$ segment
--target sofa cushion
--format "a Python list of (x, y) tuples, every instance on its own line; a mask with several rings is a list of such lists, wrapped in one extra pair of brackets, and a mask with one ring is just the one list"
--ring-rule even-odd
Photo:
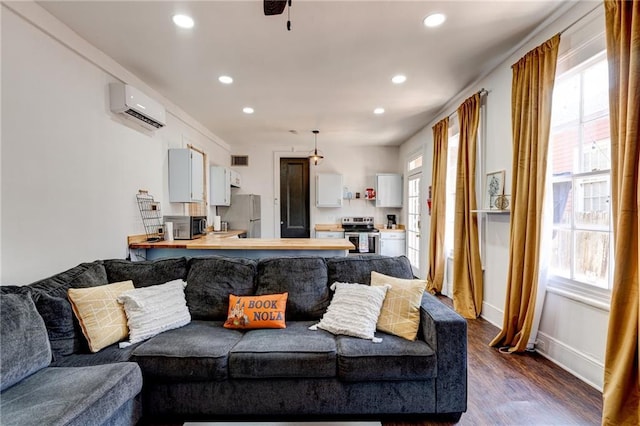
[(0, 390), (4, 390), (48, 365), (51, 361), (51, 351), (46, 328), (43, 320), (39, 314), (29, 292), (9, 294), (2, 292), (0, 296), (0, 343)]
[[(55, 367), (45, 368), (2, 393), (1, 403), (2, 421), (3, 426), (48, 425), (105, 425), (119, 409), (140, 393), (142, 386), (142, 378), (139, 367), (134, 363), (117, 363), (99, 366), (59, 368)], [(135, 423), (135, 418), (126, 421)]]
[(133, 281), (135, 287), (145, 287), (164, 283), (178, 279), (185, 280), (187, 273), (187, 260), (183, 257), (178, 258), (172, 258), (149, 261), (137, 261), (133, 262), (128, 260), (118, 259), (104, 260), (104, 266), (109, 282), (117, 282), (129, 280)]
[(29, 285), (34, 291), (33, 295), (38, 311), (43, 318), (48, 332), (54, 359), (70, 354), (88, 350), (86, 341), (83, 337), (80, 326), (73, 313), (71, 305), (67, 297), (68, 288), (84, 288), (107, 284), (108, 280), (103, 263), (99, 261), (90, 263), (84, 263), (63, 272)]
[(320, 319), (329, 304), (330, 298), (327, 279), (327, 268), (324, 258), (318, 257), (280, 257), (260, 260), (258, 264), (258, 274), (256, 280), (256, 295), (281, 293), (288, 292), (288, 296), (286, 312), (288, 321)]
[(124, 307), (129, 331), (129, 343), (135, 343), (140, 342), (168, 330), (182, 327), (192, 320), (185, 302), (184, 287), (186, 283), (179, 279), (163, 284), (125, 291), (116, 298)]
[(328, 282), (332, 283), (337, 281), (366, 284), (370, 284), (371, 271), (375, 271), (393, 277), (408, 279), (413, 279), (413, 274), (411, 265), (407, 257), (403, 256), (395, 257), (391, 257), (372, 255), (364, 256), (335, 257), (327, 259), (328, 278)]
[(74, 312), (80, 323), (84, 335), (87, 340), (91, 352), (97, 352), (103, 348), (125, 339), (128, 335), (127, 320), (123, 306), (117, 301), (117, 297), (122, 293), (133, 288), (133, 283), (128, 281), (89, 288), (72, 288), (68, 290), (68, 296)]
[(231, 258), (219, 256), (189, 259), (188, 265), (187, 284), (185, 294), (188, 306), (193, 319), (226, 320), (228, 312), (228, 302), (230, 294), (241, 296), (254, 294), (254, 279), (257, 268), (257, 261), (241, 258)]
[(139, 346), (133, 353), (133, 358), (140, 366), (145, 377), (164, 382), (179, 382), (225, 380), (228, 376), (228, 367), (229, 351), (242, 337), (242, 332), (223, 328), (221, 321), (201, 321), (195, 320), (181, 328), (168, 331), (153, 337)]
[(400, 337), (383, 333), (377, 333), (377, 336), (382, 337), (382, 343), (374, 343), (370, 341), (347, 336), (337, 336), (338, 374), (339, 379), (347, 381), (413, 380), (424, 380), (436, 377), (436, 355), (432, 348), (422, 340), (410, 341)]
[(50, 364), (51, 367), (74, 367), (98, 365), (131, 361), (133, 352), (141, 343), (131, 345), (124, 348), (119, 347), (118, 343), (109, 346), (96, 353), (77, 353), (66, 356), (59, 357)]
[(323, 331), (311, 331), (307, 329), (313, 322), (300, 321), (302, 322), (288, 322), (286, 329), (267, 329), (247, 331), (242, 338), (231, 350), (229, 364), (229, 373), (232, 378), (289, 378), (336, 377), (336, 348), (334, 336)]
[(258, 296), (241, 296), (229, 295), (229, 313), (227, 319), (224, 324), (224, 328), (239, 329), (280, 328), (286, 328), (286, 324), (285, 320), (286, 310), (287, 293), (277, 294)]

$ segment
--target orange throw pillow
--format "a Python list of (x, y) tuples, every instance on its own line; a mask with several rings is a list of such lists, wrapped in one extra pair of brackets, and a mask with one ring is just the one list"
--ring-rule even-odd
[(241, 329), (280, 328), (286, 328), (285, 317), (285, 312), (288, 293), (276, 294), (257, 296), (237, 296), (230, 294), (229, 301), (228, 318), (224, 324), (224, 328)]

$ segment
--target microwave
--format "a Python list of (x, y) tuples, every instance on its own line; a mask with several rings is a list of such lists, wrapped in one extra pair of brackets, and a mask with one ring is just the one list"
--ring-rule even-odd
[(173, 238), (176, 240), (189, 240), (197, 238), (206, 234), (207, 223), (206, 216), (164, 216), (164, 223), (171, 222), (173, 223)]

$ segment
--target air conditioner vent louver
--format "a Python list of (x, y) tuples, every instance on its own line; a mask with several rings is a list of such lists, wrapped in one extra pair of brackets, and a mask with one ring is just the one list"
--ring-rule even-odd
[(164, 125), (148, 118), (141, 114), (131, 109), (129, 109), (124, 112), (156, 128), (160, 128)]
[(232, 155), (231, 158), (231, 165), (232, 167), (237, 166), (248, 166), (249, 164), (248, 155)]

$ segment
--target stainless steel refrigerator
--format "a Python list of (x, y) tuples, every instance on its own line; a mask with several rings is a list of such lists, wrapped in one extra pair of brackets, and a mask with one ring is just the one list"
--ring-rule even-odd
[(248, 238), (260, 238), (261, 234), (261, 217), (260, 196), (252, 194), (232, 194), (231, 199), (230, 206), (218, 206), (218, 213), (221, 217), (221, 221), (227, 221), (229, 229), (246, 229)]

